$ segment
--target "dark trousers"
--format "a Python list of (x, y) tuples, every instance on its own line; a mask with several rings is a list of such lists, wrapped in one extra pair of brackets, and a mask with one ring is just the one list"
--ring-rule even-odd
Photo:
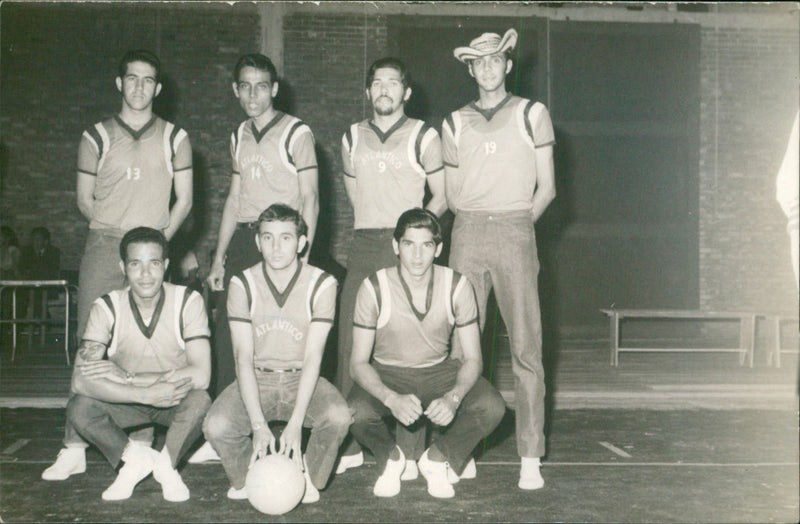
[[(452, 469), (461, 474), (475, 446), (495, 429), (505, 414), (505, 403), (501, 395), (488, 381), (480, 377), (461, 403), (452, 422), (432, 443), (441, 451)], [(354, 412), (354, 422), (350, 429), (355, 438), (375, 456), (379, 471), (383, 471), (395, 444), (387, 423), (395, 421), (390, 410), (368, 392), (356, 384), (348, 397), (348, 403)], [(372, 363), (385, 385), (400, 394), (415, 394), (421, 401), (424, 409), (434, 400), (451, 390), (455, 383), (462, 362), (450, 359), (427, 368), (405, 368)]]
[(227, 293), (231, 277), (236, 274), (258, 263), (262, 258), (256, 247), (255, 240), (256, 230), (240, 224), (235, 231), (226, 253), (225, 274), (225, 289), (218, 298), (214, 326), (212, 360), (212, 379), (209, 391), (215, 399), (236, 379), (236, 369), (230, 330), (227, 317)]

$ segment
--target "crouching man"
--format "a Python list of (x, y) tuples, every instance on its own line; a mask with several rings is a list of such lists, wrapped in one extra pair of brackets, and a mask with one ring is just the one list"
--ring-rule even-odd
[[(286, 454), (305, 471), (306, 487), (303, 504), (319, 501), (319, 490), (327, 484), (341, 444), (352, 421), (351, 413), (344, 398), (334, 386), (319, 375), (325, 344), (334, 319), (337, 284), (334, 277), (297, 259), (307, 245), (307, 225), (299, 212), (284, 204), (272, 204), (257, 219), (255, 243), (263, 258), (261, 262), (232, 277), (228, 292), (227, 309), (236, 365), (236, 380), (217, 397), (208, 414), (203, 427), (206, 439), (218, 453), (231, 485), (226, 495), (232, 499), (246, 499), (245, 480), (249, 465), (257, 458), (270, 452)], [(269, 421), (285, 421), (286, 425), (278, 440), (268, 425)], [(301, 450), (302, 426), (312, 428), (304, 457)]]
[[(97, 447), (115, 469), (123, 461), (116, 479), (102, 494), (103, 500), (122, 500), (130, 497), (136, 484), (151, 473), (161, 485), (164, 499), (173, 502), (187, 501), (191, 494), (175, 468), (187, 448), (200, 436), (202, 421), (212, 401), (206, 391), (210, 375), (209, 329), (203, 299), (198, 293), (163, 281), (168, 264), (166, 239), (160, 231), (146, 227), (138, 227), (126, 233), (120, 243), (121, 267), (130, 287), (105, 294), (94, 302), (76, 359), (72, 380), (73, 396), (67, 405), (67, 417), (83, 438)], [(154, 423), (167, 427), (166, 442), (159, 453), (146, 443), (130, 440), (123, 429)]]
[[(400, 491), (400, 479), (406, 460), (390, 433), (386, 418), (408, 427), (424, 416), (434, 424), (445, 428), (442, 436), (434, 441), (419, 460), (419, 470), (426, 479), (429, 494), (440, 499), (455, 496), (450, 479), (457, 479), (470, 459), (474, 447), (498, 425), (505, 412), (505, 404), (500, 394), (481, 376), (482, 366), (477, 308), (473, 289), (467, 279), (450, 269), (433, 263), (442, 250), (441, 228), (434, 214), (421, 208), (413, 208), (399, 217), (394, 233), (393, 247), (400, 260), (399, 265), (381, 270), (364, 280), (358, 292), (354, 317), (353, 344), (350, 372), (356, 384), (348, 397), (348, 402), (355, 413), (351, 434), (375, 456), (381, 474), (374, 486), (373, 493), (381, 497), (396, 496)], [(462, 361), (448, 357), (448, 344), (454, 329), (464, 349)]]

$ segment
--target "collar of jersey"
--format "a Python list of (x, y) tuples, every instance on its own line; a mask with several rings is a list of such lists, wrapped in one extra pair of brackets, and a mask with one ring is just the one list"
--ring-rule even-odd
[(275, 126), (280, 120), (283, 117), (284, 113), (280, 111), (277, 111), (276, 114), (270, 122), (268, 123), (259, 131), (256, 126), (254, 119), (251, 119), (251, 130), (254, 136), (256, 143), (259, 143), (269, 130)]
[(425, 311), (421, 312), (416, 309), (410, 289), (403, 277), (401, 272), (400, 265), (396, 266), (399, 278), (407, 299), (412, 310), (416, 317), (421, 321), (425, 318), (431, 307), (435, 267), (430, 277), (427, 289)]
[(132, 310), (135, 321), (140, 330), (148, 340), (151, 338), (158, 324), (165, 300), (166, 294), (163, 285), (159, 291), (159, 298), (152, 316), (150, 322), (149, 326), (145, 324), (138, 307), (133, 298), (133, 293), (129, 290), (128, 294), (130, 306)]
[(262, 262), (262, 272), (270, 291), (279, 307), (282, 308), (289, 296), (299, 277), (303, 263), (299, 260), (297, 262), (297, 268), (295, 273), (283, 292), (279, 292), (277, 288), (269, 276), (266, 270), (266, 262)]
[(114, 115), (114, 118), (120, 127), (121, 127), (135, 140), (139, 140), (148, 129), (153, 126), (156, 120), (156, 115), (153, 115), (149, 121), (143, 126), (138, 130), (134, 130), (121, 119), (118, 115)]
[(508, 92), (505, 98), (499, 103), (493, 107), (489, 109), (483, 109), (477, 106), (477, 101), (470, 102), (470, 106), (479, 113), (489, 122), (493, 117), (513, 96), (511, 92)]
[(403, 115), (397, 122), (388, 129), (385, 133), (371, 120), (368, 121), (368, 124), (378, 137), (380, 139), (381, 143), (385, 143), (388, 138), (408, 120), (408, 116)]

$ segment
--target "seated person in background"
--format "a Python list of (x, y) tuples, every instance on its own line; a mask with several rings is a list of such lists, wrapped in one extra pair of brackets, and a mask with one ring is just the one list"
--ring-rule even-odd
[[(419, 207), (404, 212), (399, 218), (394, 233), (393, 247), (400, 260), (399, 266), (382, 269), (362, 282), (356, 301), (350, 373), (356, 384), (347, 399), (355, 414), (351, 432), (358, 441), (372, 452), (382, 473), (372, 489), (378, 497), (393, 497), (401, 491), (401, 475), (406, 465), (404, 454), (391, 435), (386, 419), (392, 419), (405, 426), (412, 425), (424, 415), (429, 421), (446, 429), (422, 455), (418, 462), (419, 470), (426, 479), (429, 494), (440, 499), (455, 496), (451, 482), (462, 473), (475, 446), (497, 426), (505, 413), (505, 403), (500, 394), (481, 376), (482, 364), (477, 307), (473, 288), (465, 277), (448, 268), (432, 263), (442, 248), (441, 228), (434, 214)], [(453, 329), (464, 348), (462, 360), (448, 358), (448, 345)]]
[(30, 236), (31, 240), (31, 244), (22, 249), (20, 261), (20, 272), (25, 279), (32, 280), (54, 280), (59, 278), (60, 274), (60, 250), (51, 244), (51, 236), (49, 230), (44, 227), (36, 227), (31, 232)]
[(7, 280), (19, 279), (19, 269), (20, 251), (17, 238), (15, 232), (9, 226), (0, 226), (0, 278)]
[[(351, 412), (339, 391), (319, 374), (325, 344), (334, 319), (337, 283), (332, 276), (317, 268), (303, 263), (298, 257), (307, 245), (307, 226), (300, 212), (284, 204), (272, 204), (258, 217), (254, 240), (263, 260), (231, 278), (228, 290), (227, 309), (236, 366), (236, 379), (215, 399), (203, 425), (204, 435), (219, 455), (231, 485), (226, 495), (232, 499), (246, 499), (245, 480), (250, 463), (270, 451), (288, 456), (304, 470), (306, 488), (302, 503), (319, 501), (319, 492), (328, 482), (342, 442), (352, 421)], [(311, 427), (311, 434), (304, 458), (301, 453), (302, 426)], [(279, 439), (275, 438), (267, 422), (287, 421)]]
[[(76, 359), (72, 381), (73, 395), (67, 406), (67, 419), (82, 437), (97, 447), (115, 469), (123, 461), (116, 479), (101, 495), (104, 500), (129, 499), (136, 484), (151, 473), (161, 485), (164, 499), (175, 502), (188, 500), (191, 494), (175, 468), (180, 458), (200, 435), (202, 422), (211, 402), (207, 390), (210, 374), (209, 322), (199, 293), (162, 281), (168, 264), (166, 239), (159, 230), (138, 226), (125, 234), (120, 243), (121, 266), (130, 287), (106, 294), (94, 302)], [(145, 443), (130, 439), (122, 429), (154, 423), (168, 427), (164, 446), (159, 453)]]
[[(56, 280), (60, 278), (60, 250), (51, 244), (51, 236), (49, 230), (44, 227), (36, 227), (30, 232), (31, 244), (22, 248), (19, 267), (22, 278), (29, 280)], [(47, 299), (48, 289), (31, 289), (29, 294), (23, 295), (21, 299), (28, 299), (27, 308), (28, 318), (31, 318), (34, 314), (42, 319), (46, 313), (45, 304)]]

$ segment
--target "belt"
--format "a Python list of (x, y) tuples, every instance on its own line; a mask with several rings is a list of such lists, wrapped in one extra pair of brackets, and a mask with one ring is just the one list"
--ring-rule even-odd
[(254, 222), (238, 222), (236, 227), (238, 228), (236, 229), (245, 229), (243, 228), (252, 229), (256, 229), (257, 225), (257, 221), (252, 221)]
[(293, 373), (303, 371), (299, 368), (285, 369), (273, 369), (256, 366), (255, 369), (258, 371), (268, 373)]

